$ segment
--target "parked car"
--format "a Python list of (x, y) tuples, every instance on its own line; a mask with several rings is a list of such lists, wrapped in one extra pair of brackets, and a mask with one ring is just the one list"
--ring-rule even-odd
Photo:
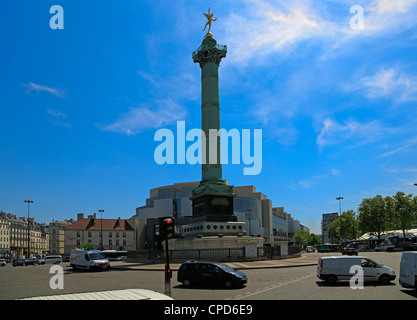
[(37, 263), (40, 264), (51, 263), (56, 264), (60, 264), (62, 261), (62, 256), (60, 255), (50, 255), (52, 256), (47, 256), (43, 258), (37, 260)]
[(38, 262), (34, 259), (30, 258), (31, 259), (26, 259), (25, 261), (25, 265), (31, 265), (36, 266), (34, 265)]
[(400, 267), (400, 275), (399, 282), (402, 287), (407, 288), (415, 288), (417, 291), (417, 252), (403, 252)]
[(6, 266), (6, 260), (4, 259), (0, 259), (0, 266), (2, 267)]
[(246, 284), (248, 280), (247, 276), (243, 273), (223, 264), (214, 262), (208, 262), (188, 261), (183, 263), (179, 269), (177, 275), (177, 281), (182, 283), (184, 287), (189, 287), (192, 285), (215, 286), (223, 286), (230, 289), (233, 286), (240, 286)]
[(127, 256), (119, 256), (114, 259), (116, 261), (120, 261), (127, 260)]
[(310, 252), (314, 253), (316, 249), (315, 247), (311, 246), (307, 246), (306, 248), (306, 252), (308, 253), (312, 253)]
[(21, 260), (17, 260), (13, 261), (12, 265), (15, 266), (22, 266), (31, 265), (35, 265), (36, 261), (37, 260), (31, 259), (19, 259)]
[(353, 247), (344, 247), (342, 250), (342, 255), (346, 255), (344, 254), (350, 255), (354, 255), (358, 256), (358, 249), (357, 249)]
[(351, 266), (361, 266), (363, 269), (364, 282), (371, 281), (378, 281), (383, 284), (387, 284), (396, 278), (394, 270), (388, 267), (382, 265), (364, 256), (353, 257), (335, 256), (323, 257), (319, 258), (317, 268), (317, 277), (320, 279), (325, 281), (330, 284), (334, 284), (336, 281), (343, 280), (350, 280), (353, 275), (350, 271)]

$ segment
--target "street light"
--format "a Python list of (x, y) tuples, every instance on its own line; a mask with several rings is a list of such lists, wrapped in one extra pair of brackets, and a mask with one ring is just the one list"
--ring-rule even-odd
[(30, 232), (29, 215), (30, 203), (31, 203), (35, 202), (31, 200), (24, 200), (24, 202), (28, 204), (28, 221), (27, 219), (28, 227), (28, 240), (27, 255), (28, 260), (30, 257)]
[(100, 238), (100, 242), (101, 250), (105, 249), (103, 247), (103, 226), (102, 224), (103, 220), (102, 215), (104, 211), (105, 210), (101, 210), (101, 209), (97, 211), (101, 213), (101, 225)]
[(345, 199), (342, 197), (337, 197), (336, 200), (339, 200), (339, 208), (340, 220), (341, 218), (340, 223), (340, 234), (341, 240), (343, 239), (342, 232), (343, 228), (342, 230), (342, 220), (341, 213), (342, 215), (341, 210), (341, 200)]

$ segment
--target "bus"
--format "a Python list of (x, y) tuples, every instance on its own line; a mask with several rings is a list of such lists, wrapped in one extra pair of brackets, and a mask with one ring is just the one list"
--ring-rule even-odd
[(317, 252), (321, 253), (326, 252), (335, 252), (339, 250), (339, 245), (335, 244), (322, 244), (317, 246)]
[(106, 250), (103, 250), (102, 253), (106, 259), (107, 259), (110, 261), (117, 261), (126, 260), (127, 258), (127, 251)]

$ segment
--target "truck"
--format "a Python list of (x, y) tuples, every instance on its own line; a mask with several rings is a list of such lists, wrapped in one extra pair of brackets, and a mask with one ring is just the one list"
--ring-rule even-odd
[(399, 282), (402, 287), (407, 288), (413, 288), (417, 290), (417, 252), (403, 252), (401, 260), (400, 269), (400, 275)]
[(414, 243), (413, 238), (404, 238), (396, 236), (396, 237), (388, 237), (389, 243), (386, 248), (386, 251), (390, 252), (397, 251), (416, 251), (417, 249), (417, 243)]

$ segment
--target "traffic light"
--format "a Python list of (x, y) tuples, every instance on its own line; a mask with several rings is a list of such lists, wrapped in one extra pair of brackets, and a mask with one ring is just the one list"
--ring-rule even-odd
[(164, 218), (159, 218), (159, 233), (162, 240), (168, 239), (173, 237), (174, 235), (174, 218), (168, 217)]
[(166, 272), (166, 277), (167, 279), (171, 279), (172, 277), (172, 270), (171, 269), (167, 269)]

